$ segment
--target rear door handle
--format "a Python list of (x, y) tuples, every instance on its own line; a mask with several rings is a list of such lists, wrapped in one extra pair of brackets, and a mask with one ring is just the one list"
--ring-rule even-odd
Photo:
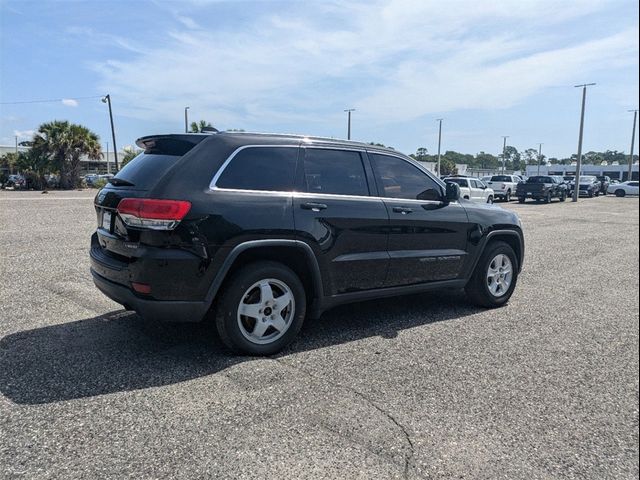
[(398, 213), (405, 215), (413, 212), (413, 209), (406, 207), (393, 207), (393, 212)]
[(306, 203), (302, 203), (301, 206), (302, 209), (309, 210), (316, 212), (323, 210), (328, 208), (326, 204), (312, 202), (308, 202)]

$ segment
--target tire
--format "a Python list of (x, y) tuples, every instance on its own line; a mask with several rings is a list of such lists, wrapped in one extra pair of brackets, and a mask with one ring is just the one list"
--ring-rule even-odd
[(565, 202), (567, 198), (567, 192), (565, 191), (563, 191), (560, 197), (560, 202)]
[[(216, 304), (215, 311), (215, 320), (218, 333), (223, 343), (235, 352), (251, 355), (270, 355), (276, 353), (293, 341), (303, 324), (306, 311), (306, 297), (303, 284), (295, 273), (283, 264), (270, 261), (261, 261), (244, 266), (233, 275), (226, 284)], [(239, 314), (241, 304), (245, 304), (246, 312), (255, 313), (256, 317)], [(286, 296), (290, 299), (284, 307), (277, 300)]]
[(487, 200), (488, 205), (489, 204), (493, 204), (494, 202), (494, 200), (493, 196), (489, 196)]
[(547, 204), (551, 203), (551, 199), (552, 199), (551, 193), (547, 193), (547, 194), (544, 200), (544, 203)]
[(523, 197), (519, 197), (518, 200), (518, 201), (520, 204), (524, 204), (526, 200), (527, 199)]
[(621, 189), (619, 189), (615, 191), (615, 196), (618, 197), (624, 197), (626, 195), (626, 191)]
[[(496, 241), (488, 244), (481, 256), (477, 264), (473, 274), (469, 282), (465, 287), (465, 291), (469, 300), (476, 305), (488, 308), (496, 308), (505, 305), (511, 297), (517, 283), (518, 273), (518, 262), (514, 251), (507, 243), (500, 241)], [(502, 261), (496, 259), (507, 257), (510, 264), (511, 275), (507, 280), (507, 277), (500, 281), (508, 282), (507, 287), (503, 282), (501, 288), (494, 293), (492, 289), (496, 287), (496, 280), (494, 276), (492, 281), (489, 278), (489, 271), (500, 264), (502, 266)], [(495, 275), (500, 275), (497, 271)]]
[(588, 193), (588, 197), (591, 198), (593, 198), (594, 194), (592, 190), (591, 189)]
[(508, 203), (509, 202), (511, 201), (511, 192), (512, 191), (508, 190), (504, 198), (504, 201)]

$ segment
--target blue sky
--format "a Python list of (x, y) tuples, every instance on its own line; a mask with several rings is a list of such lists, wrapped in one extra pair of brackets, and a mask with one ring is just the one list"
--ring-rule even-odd
[[(483, 151), (496, 154), (502, 147), (501, 135), (510, 135), (509, 143), (521, 150), (543, 144), (547, 156), (567, 156), (576, 152), (581, 93), (573, 84), (598, 82), (588, 93), (584, 149), (630, 151), (632, 114), (626, 111), (638, 107), (638, 2), (634, 0), (535, 1), (517, 0), (489, 1), (466, 0), (412, 1), (174, 1), (0, 1), (0, 144), (13, 144), (15, 134), (24, 139), (42, 122), (61, 118), (86, 125), (100, 135), (103, 144), (111, 139), (106, 107), (99, 98), (71, 100), (111, 93), (119, 147), (133, 143), (137, 137), (153, 133), (182, 131), (185, 105), (190, 107), (190, 120), (207, 119), (220, 129), (241, 128), (252, 131), (287, 132), (339, 137), (346, 137), (346, 108), (354, 108), (352, 139), (380, 142), (410, 154), (423, 145), (432, 153), (437, 149), (437, 118), (443, 117), (443, 149), (472, 153)], [(68, 99), (49, 103), (5, 104), (40, 99)]]

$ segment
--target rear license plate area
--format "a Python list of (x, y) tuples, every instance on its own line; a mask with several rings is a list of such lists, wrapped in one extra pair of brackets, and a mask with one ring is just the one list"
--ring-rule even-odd
[(112, 214), (110, 211), (104, 210), (102, 216), (101, 227), (106, 230), (110, 232), (111, 232), (112, 220)]

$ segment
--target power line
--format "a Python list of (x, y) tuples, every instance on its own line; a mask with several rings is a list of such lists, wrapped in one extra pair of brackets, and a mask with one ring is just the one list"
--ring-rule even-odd
[(0, 105), (9, 105), (24, 104), (47, 103), (61, 102), (64, 100), (80, 100), (89, 99), (102, 98), (104, 95), (95, 95), (97, 96), (75, 97), (70, 97), (54, 99), (35, 100), (25, 101), (1, 102), (0, 101)]

